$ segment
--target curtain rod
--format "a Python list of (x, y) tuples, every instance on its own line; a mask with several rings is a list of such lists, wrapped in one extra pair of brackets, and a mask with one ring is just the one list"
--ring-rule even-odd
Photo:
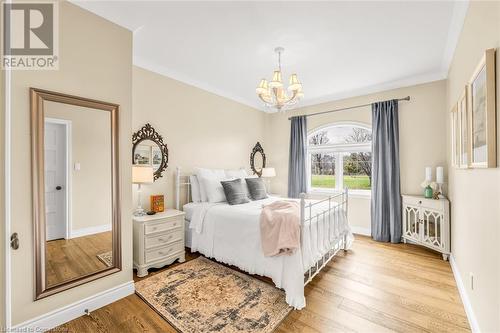
[[(303, 116), (309, 117), (323, 114), (346, 110), (363, 107), (372, 105), (373, 103), (377, 103), (375, 102), (371, 103), (359, 105), (358, 105), (350, 107), (335, 109), (332, 110), (319, 112), (305, 115)], [(410, 96), (407, 96), (407, 97), (396, 99), (398, 101), (410, 101)], [(294, 117), (289, 117), (288, 120), (290, 120)]]

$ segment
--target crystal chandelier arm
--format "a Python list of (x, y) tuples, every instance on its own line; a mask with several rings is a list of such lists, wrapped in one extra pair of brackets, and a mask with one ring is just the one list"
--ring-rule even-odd
[(298, 90), (294, 90), (292, 96), (285, 101), (284, 103), (286, 104), (296, 99), (298, 92)]
[(268, 99), (265, 98), (263, 94), (259, 94), (258, 97), (265, 103), (271, 103), (272, 101), (270, 98)]

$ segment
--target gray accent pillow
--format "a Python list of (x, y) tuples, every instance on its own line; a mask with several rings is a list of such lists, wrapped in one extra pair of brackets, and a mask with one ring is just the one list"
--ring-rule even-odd
[(245, 178), (250, 195), (251, 199), (255, 200), (259, 200), (268, 198), (265, 184), (262, 178)]
[(243, 204), (249, 202), (246, 191), (244, 187), (244, 184), (241, 179), (236, 179), (228, 181), (221, 181), (222, 187), (223, 187), (227, 202), (231, 205)]

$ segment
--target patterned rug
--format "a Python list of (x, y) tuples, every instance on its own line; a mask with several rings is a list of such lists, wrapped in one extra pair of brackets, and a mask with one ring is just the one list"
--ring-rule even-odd
[(112, 251), (108, 251), (97, 255), (97, 258), (105, 264), (106, 266), (111, 267), (112, 265)]
[(202, 256), (190, 261), (152, 276), (135, 284), (137, 294), (165, 319), (181, 332), (271, 332), (276, 328), (292, 309), (286, 304), (284, 292), (264, 282), (211, 261)]

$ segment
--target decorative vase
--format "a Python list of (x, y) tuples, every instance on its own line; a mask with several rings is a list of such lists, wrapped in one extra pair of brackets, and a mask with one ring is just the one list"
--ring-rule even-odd
[(426, 188), (425, 186), (424, 195), (424, 197), (429, 199), (433, 198), (433, 190), (429, 184)]

